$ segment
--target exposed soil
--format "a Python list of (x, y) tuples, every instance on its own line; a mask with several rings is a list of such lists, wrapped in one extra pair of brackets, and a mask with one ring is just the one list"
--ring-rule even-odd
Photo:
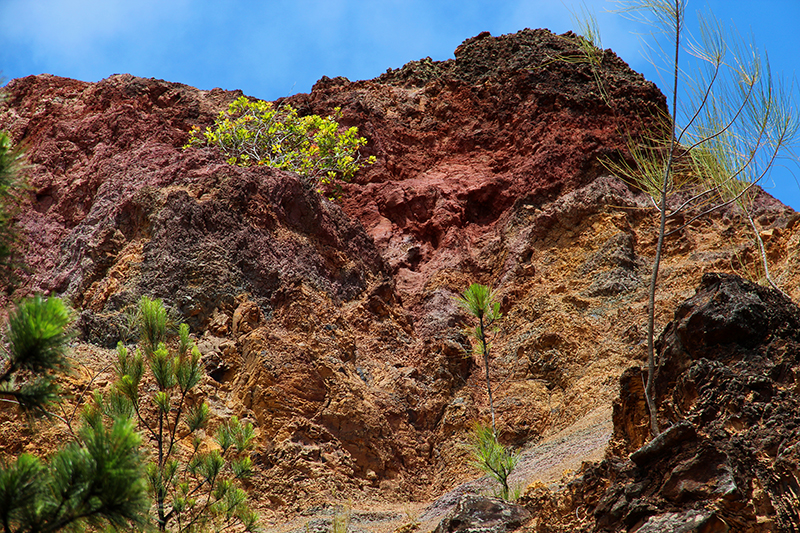
[[(269, 531), (280, 532), (329, 531), (331, 522), (335, 517), (349, 516), (352, 532), (390, 533), (410, 524), (417, 524), (419, 531), (431, 531), (453, 508), (460, 497), (465, 493), (492, 494), (496, 489), (487, 477), (480, 477), (461, 484), (430, 503), (412, 502), (401, 504), (377, 504), (373, 502), (333, 500), (327, 504), (306, 510), (303, 515), (288, 523), (277, 523), (269, 526)], [(526, 487), (543, 485), (553, 491), (561, 491), (566, 483), (575, 479), (575, 475), (585, 462), (597, 462), (603, 459), (612, 430), (611, 409), (602, 408), (592, 412), (559, 432), (521, 450), (520, 461), (511, 478), (512, 486)]]

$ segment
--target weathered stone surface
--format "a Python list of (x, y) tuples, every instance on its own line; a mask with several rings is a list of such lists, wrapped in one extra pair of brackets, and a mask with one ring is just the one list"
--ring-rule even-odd
[[(594, 507), (595, 531), (739, 531), (743, 532), (796, 531), (800, 528), (800, 514), (794, 494), (800, 478), (800, 460), (794, 452), (800, 444), (800, 428), (795, 418), (800, 405), (797, 395), (793, 369), (800, 365), (800, 308), (781, 294), (729, 274), (705, 274), (695, 294), (677, 308), (673, 320), (658, 339), (659, 362), (655, 380), (661, 424), (672, 426), (630, 455), (630, 461), (607, 462), (585, 475), (586, 485), (575, 484), (576, 491), (603, 491)], [(615, 408), (621, 413), (640, 412), (640, 394), (624, 394)], [(618, 440), (640, 438), (615, 416)], [(605, 487), (597, 477), (608, 480)], [(584, 493), (579, 498), (592, 498)]]
[[(544, 209), (530, 227), (542, 237), (555, 225), (576, 228), (586, 216), (621, 195), (629, 198), (618, 205), (631, 205), (631, 195), (624, 185), (593, 184), (605, 172), (599, 161), (624, 145), (620, 131), (636, 132), (652, 124), (647, 117), (665, 108), (664, 96), (611, 52), (606, 53), (601, 77), (610, 90), (610, 106), (600, 97), (589, 65), (553, 61), (554, 56), (579, 54), (575, 34), (555, 35), (545, 30), (528, 30), (498, 37), (483, 35), (463, 42), (452, 60), (415, 62), (367, 81), (321, 80), (310, 94), (297, 95), (285, 100), (305, 112), (323, 113), (340, 106), (350, 124), (358, 124), (371, 139), (368, 150), (378, 156), (378, 163), (362, 173), (348, 188), (343, 209), (360, 219), (396, 273), (399, 285), (414, 293), (439, 270), (477, 261), (470, 249), (523, 207)], [(590, 189), (552, 209), (548, 204), (587, 185)], [(415, 316), (424, 311), (415, 305)], [(416, 297), (407, 303), (420, 304)]]
[(608, 453), (612, 456), (620, 457), (629, 455), (643, 446), (649, 437), (650, 424), (644, 391), (646, 380), (646, 372), (637, 366), (627, 369), (619, 378), (619, 397), (613, 401), (613, 434), (609, 444)]
[(470, 494), (465, 494), (460, 498), (453, 511), (444, 519), (440, 523), (433, 533), (504, 533), (514, 531), (523, 526), (531, 514), (525, 508), (500, 499)]
[(689, 510), (681, 513), (668, 513), (654, 517), (649, 518), (645, 524), (636, 531), (639, 533), (726, 533), (730, 530), (726, 524), (718, 519), (713, 511), (703, 510)]
[[(259, 443), (252, 489), (258, 508), (279, 518), (337, 498), (395, 503), (434, 499), (478, 474), (466, 466), (463, 438), (473, 421), (489, 417), (482, 361), (473, 355), (462, 329), (470, 321), (452, 298), (476, 280), (496, 288), (504, 317), (493, 340), (491, 367), (500, 438), (519, 447), (553, 434), (620, 395), (615, 408), (614, 443), (605, 462), (583, 470), (581, 489), (539, 496), (549, 503), (535, 531), (581, 531), (598, 527), (634, 528), (659, 515), (684, 512), (692, 499), (720, 505), (716, 517), (741, 532), (750, 519), (766, 528), (792, 528), (796, 489), (793, 407), (785, 400), (796, 387), (794, 322), (776, 316), (771, 295), (735, 297), (735, 284), (699, 296), (664, 334), (657, 385), (663, 426), (689, 419), (698, 435), (650, 457), (640, 469), (627, 456), (647, 442), (647, 424), (638, 369), (645, 355), (646, 281), (655, 246), (655, 219), (644, 196), (604, 171), (603, 157), (619, 157), (626, 136), (652, 127), (651, 114), (665, 110), (665, 97), (608, 50), (599, 73), (611, 100), (600, 97), (590, 67), (553, 58), (578, 52), (575, 35), (527, 30), (498, 38), (483, 34), (461, 45), (452, 61), (417, 61), (372, 80), (323, 79), (308, 93), (285, 98), (303, 113), (329, 113), (341, 106), (344, 126), (357, 126), (369, 142), (363, 151), (379, 160), (346, 185), (343, 202), (327, 202), (295, 175), (262, 168), (230, 168), (213, 149), (181, 150), (192, 125), (206, 126), (238, 94), (122, 75), (91, 84), (46, 75), (10, 81), (0, 108), (0, 125), (29, 150), (31, 195), (20, 216), (29, 271), (19, 292), (46, 291), (67, 297), (79, 311), (82, 340), (109, 346), (129, 333), (126, 312), (142, 293), (164, 298), (175, 318), (192, 324), (207, 373), (202, 386), (216, 421), (235, 414), (257, 423)], [(655, 318), (662, 327), (707, 271), (751, 267), (756, 256), (747, 225), (735, 207), (728, 207), (667, 238)], [(752, 212), (764, 235), (776, 277), (792, 295), (800, 296), (797, 214), (759, 192)], [(76, 400), (87, 387), (108, 388), (108, 352), (80, 343), (87, 369), (71, 386)], [(35, 444), (10, 415), (0, 409), (0, 431), (8, 450), (52, 449), (55, 440)]]
[(651, 441), (646, 444), (631, 454), (631, 459), (637, 466), (641, 467), (652, 461), (672, 452), (677, 446), (686, 441), (695, 440), (697, 436), (694, 426), (689, 421), (681, 421), (665, 430)]
[(294, 175), (264, 168), (240, 169), (222, 163), (208, 151), (181, 151), (189, 126), (207, 120), (237, 93), (207, 92), (176, 84), (117, 75), (94, 85), (46, 76), (14, 80), (7, 89), (10, 96), (0, 120), (13, 135), (30, 146), (31, 183), (36, 192), (35, 203), (21, 218), (21, 224), (40, 241), (56, 240), (57, 246), (29, 249), (29, 262), (37, 266), (28, 288), (64, 295), (89, 314), (81, 322), (86, 337), (105, 344), (121, 311), (145, 293), (162, 298), (194, 327), (206, 327), (215, 310), (233, 312), (237, 295), (247, 292), (268, 314), (273, 294), (281, 285), (303, 280), (338, 299), (353, 299), (384, 268), (374, 245), (361, 228)]

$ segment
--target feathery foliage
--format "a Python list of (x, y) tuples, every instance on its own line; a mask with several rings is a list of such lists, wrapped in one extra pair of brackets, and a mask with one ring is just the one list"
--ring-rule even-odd
[[(143, 526), (148, 503), (143, 477), (143, 465), (138, 450), (140, 438), (130, 422), (121, 420), (108, 429), (96, 418), (86, 420), (78, 432), (77, 440), (61, 448), (47, 462), (28, 454), (22, 454), (13, 461), (0, 461), (0, 519), (4, 532), (45, 532), (108, 525), (119, 528)], [(65, 371), (67, 344), (71, 336), (68, 329), (73, 315), (60, 299), (36, 296), (20, 303), (10, 316), (7, 333), (8, 351), (3, 353), (3, 373), (0, 377), (0, 395), (18, 404), (25, 412), (47, 414), (49, 404), (58, 400), (55, 371)]]
[[(180, 324), (174, 350), (169, 348), (166, 333), (167, 314), (161, 300), (142, 297), (139, 303), (140, 346), (132, 353), (120, 342), (117, 349), (116, 382), (114, 389), (106, 396), (96, 395), (92, 416), (105, 416), (112, 419), (133, 417), (152, 444), (146, 475), (148, 490), (153, 500), (152, 518), (159, 531), (189, 532), (210, 528), (219, 531), (233, 529), (256, 530), (258, 517), (248, 506), (246, 492), (238, 485), (252, 474), (252, 461), (248, 455), (254, 444), (254, 430), (251, 424), (243, 424), (235, 416), (223, 423), (217, 430), (212, 448), (204, 444), (201, 433), (206, 427), (210, 415), (207, 402), (193, 400), (202, 377), (201, 354), (189, 335), (188, 325)], [(187, 432), (191, 438), (191, 449), (184, 450), (180, 440)], [(154, 382), (156, 390), (149, 392), (145, 383), (149, 378)]]
[[(198, 126), (191, 130), (189, 143), (184, 147), (208, 145), (217, 146), (225, 156), (228, 163), (239, 166), (264, 165), (298, 173), (305, 178), (317, 180), (323, 188), (336, 188), (336, 180), (349, 181), (362, 166), (359, 150), (368, 141), (358, 135), (358, 130), (355, 126), (342, 131), (338, 122), (342, 113), (338, 107), (333, 116), (323, 117), (317, 115), (299, 116), (296, 110), (287, 104), (276, 107), (270, 102), (260, 100), (252, 101), (243, 96), (231, 103), (226, 111), (220, 113), (213, 128), (208, 127), (202, 133)], [(372, 156), (366, 160), (366, 164), (373, 164), (376, 159)]]
[[(755, 189), (780, 157), (792, 156), (800, 122), (797, 104), (792, 101), (790, 87), (775, 79), (770, 70), (767, 56), (726, 28), (712, 16), (700, 16), (700, 39), (695, 41), (686, 36), (685, 23), (686, 0), (632, 0), (624, 3), (623, 12), (652, 27), (652, 49), (661, 58), (653, 62), (657, 68), (663, 63), (667, 68), (672, 86), (670, 117), (662, 117), (664, 137), (629, 138), (628, 149), (633, 162), (608, 163), (609, 169), (650, 195), (659, 215), (658, 236), (649, 292), (648, 315), (648, 379), (644, 392), (651, 417), (651, 432), (655, 437), (659, 432), (655, 401), (653, 397), (655, 306), (655, 297), (665, 237), (683, 229), (697, 219), (726, 205), (737, 203), (744, 211), (758, 239), (767, 281), (777, 288), (769, 276), (765, 251), (749, 209)], [(687, 219), (679, 227), (667, 232), (666, 221), (681, 216)], [(683, 53), (696, 59), (691, 69), (684, 68)], [(688, 98), (678, 99), (681, 92), (688, 93)]]
[(143, 527), (146, 522), (146, 513), (149, 503), (144, 482), (142, 458), (139, 453), (140, 438), (130, 421), (117, 420), (109, 430), (97, 419), (85, 423), (79, 433), (78, 441), (67, 444), (46, 462), (28, 454), (22, 454), (12, 463), (0, 463), (0, 518), (5, 532), (51, 532), (82, 525), (97, 528), (107, 525), (117, 528)]
[(499, 442), (493, 429), (476, 422), (472, 430), (468, 447), (473, 457), (472, 466), (481, 470), (500, 485), (500, 489), (497, 495), (501, 498), (508, 501), (515, 499), (514, 491), (509, 487), (508, 478), (520, 460), (520, 454), (512, 452), (505, 446)]
[(30, 414), (47, 414), (47, 406), (58, 400), (58, 388), (55, 382), (56, 372), (64, 372), (69, 366), (66, 358), (67, 344), (72, 336), (69, 327), (72, 320), (72, 314), (63, 301), (55, 297), (47, 298), (37, 295), (19, 303), (14, 311), (10, 314), (6, 334), (7, 350), (0, 346), (0, 363), (2, 370), (0, 377), (0, 397), (5, 397), (16, 402), (23, 411)]

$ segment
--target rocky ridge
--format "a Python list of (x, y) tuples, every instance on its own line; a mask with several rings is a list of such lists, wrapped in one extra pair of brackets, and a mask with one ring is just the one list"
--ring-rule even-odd
[(590, 467), (569, 486), (559, 503), (543, 490), (530, 492), (526, 497), (538, 504), (564, 506), (556, 513), (566, 515), (578, 509), (593, 516), (591, 531), (784, 532), (800, 530), (800, 510), (796, 498), (800, 468), (796, 388), (797, 348), (800, 320), (800, 308), (783, 295), (730, 274), (710, 273), (703, 276), (695, 294), (679, 306), (658, 341), (659, 363), (655, 380), (662, 434), (647, 443), (648, 425), (635, 422), (647, 419), (640, 370), (633, 367), (622, 376), (622, 393), (614, 406), (615, 446), (608, 447), (606, 459)]
[[(654, 219), (643, 196), (603, 170), (603, 157), (620, 157), (624, 135), (654, 127), (650, 117), (666, 106), (662, 94), (607, 50), (599, 74), (610, 99), (602, 99), (589, 65), (564, 59), (578, 55), (575, 35), (528, 30), (497, 38), (484, 33), (463, 43), (449, 61), (420, 60), (367, 81), (322, 78), (309, 93), (284, 99), (304, 113), (328, 113), (341, 106), (344, 126), (356, 125), (369, 141), (365, 151), (379, 160), (346, 186), (342, 203), (325, 201), (295, 175), (270, 169), (229, 167), (210, 149), (182, 151), (191, 125), (205, 125), (240, 93), (200, 89), (120, 74), (94, 84), (47, 76), (11, 80), (0, 108), (0, 126), (27, 148), (33, 197), (20, 216), (30, 271), (18, 292), (43, 291), (66, 296), (80, 312), (81, 340), (107, 348), (126, 336), (126, 311), (143, 293), (160, 297), (194, 329), (208, 372), (203, 386), (217, 417), (237, 414), (255, 422), (259, 432), (254, 496), (270, 525), (279, 531), (287, 516), (343, 498), (371, 502), (430, 501), (476, 475), (464, 468), (463, 438), (472, 421), (488, 414), (480, 367), (471, 358), (461, 329), (466, 319), (451, 298), (474, 280), (497, 287), (505, 317), (495, 341), (498, 418), (503, 439), (513, 445), (533, 444), (619, 397), (609, 458), (557, 496), (534, 488), (526, 495), (534, 524), (549, 509), (563, 517), (545, 527), (614, 530), (655, 527), (655, 517), (688, 512), (686, 502), (723, 500), (730, 475), (744, 503), (710, 514), (696, 506), (689, 510), (726, 523), (755, 518), (780, 529), (795, 516), (781, 508), (788, 492), (774, 488), (794, 475), (793, 462), (776, 474), (759, 465), (757, 450), (741, 462), (723, 443), (724, 424), (706, 435), (710, 407), (698, 407), (701, 387), (729, 371), (698, 356), (716, 341), (692, 337), (706, 326), (669, 326), (661, 340), (665, 361), (659, 383), (663, 421), (678, 424), (690, 410), (693, 433), (680, 442), (706, 443), (708, 458), (693, 448), (676, 457), (646, 456), (641, 464), (672, 477), (674, 490), (658, 497), (648, 485), (628, 490), (641, 472), (622, 459), (647, 442), (637, 386), (644, 349), (645, 282), (655, 244)], [(698, 221), (669, 239), (658, 303), (660, 327), (709, 271), (750, 272), (754, 247), (739, 213), (728, 208)], [(792, 297), (798, 271), (796, 213), (763, 193), (755, 211), (777, 278)], [(734, 398), (789, 387), (790, 359), (747, 370), (779, 385), (754, 385), (745, 378)], [(686, 489), (676, 476), (698, 462), (719, 465), (707, 480), (719, 480), (706, 494)], [(110, 355), (85, 344), (87, 373), (73, 385), (79, 389)], [(777, 421), (774, 434), (790, 439), (771, 448), (782, 459), (795, 440)], [(10, 440), (16, 426), (11, 413), (4, 412), (0, 432)], [(771, 341), (761, 358), (772, 362), (787, 341)], [(743, 481), (752, 468), (766, 469), (757, 488)], [(765, 306), (784, 305), (747, 286)], [(697, 374), (691, 391), (682, 369)]]

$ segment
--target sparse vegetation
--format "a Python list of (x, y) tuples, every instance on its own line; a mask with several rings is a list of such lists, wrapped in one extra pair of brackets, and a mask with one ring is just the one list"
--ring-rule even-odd
[(420, 523), (418, 514), (410, 509), (406, 507), (405, 512), (406, 519), (404, 523), (395, 529), (393, 533), (412, 533), (420, 529)]
[[(122, 343), (118, 344), (116, 368), (117, 382), (107, 398), (96, 394), (94, 411), (114, 420), (133, 418), (149, 440), (150, 462), (147, 467), (147, 483), (154, 502), (152, 513), (154, 522), (159, 531), (187, 532), (208, 529), (219, 531), (237, 528), (253, 531), (257, 529), (257, 515), (249, 508), (247, 495), (239, 482), (250, 476), (253, 467), (249, 452), (253, 445), (254, 431), (251, 423), (244, 424), (233, 416), (218, 428), (212, 443), (204, 442), (203, 431), (209, 419), (209, 405), (203, 401), (194, 401), (202, 374), (199, 351), (190, 338), (188, 326), (181, 323), (175, 351), (167, 348), (167, 314), (162, 301), (144, 296), (139, 303), (139, 346), (133, 354)], [(155, 386), (152, 394), (145, 393), (152, 388), (144, 383), (151, 381)], [(145, 377), (145, 365), (150, 371)]]
[(348, 533), (350, 525), (352, 511), (351, 504), (345, 505), (335, 505), (331, 525), (331, 529), (332, 533)]
[[(349, 181), (363, 165), (359, 150), (368, 141), (359, 135), (356, 126), (342, 130), (338, 121), (341, 117), (341, 111), (337, 108), (332, 116), (324, 117), (317, 115), (299, 116), (296, 110), (287, 104), (276, 107), (271, 103), (260, 100), (252, 101), (245, 97), (240, 97), (229, 105), (227, 111), (221, 112), (216, 120), (213, 128), (209, 127), (202, 131), (197, 126), (192, 130), (189, 143), (184, 147), (208, 145), (215, 146), (224, 154), (228, 163), (239, 166), (264, 165), (298, 173), (305, 178), (318, 181), (321, 190), (338, 192), (337, 180)], [(366, 159), (366, 164), (373, 164), (376, 159), (372, 156)]]
[(491, 428), (477, 422), (471, 433), (468, 448), (473, 457), (472, 465), (484, 472), (500, 484), (499, 497), (508, 500), (515, 498), (508, 484), (508, 478), (519, 460), (519, 455), (513, 453), (505, 446), (499, 442), (498, 438), (490, 375), (490, 352), (491, 344), (486, 333), (496, 327), (495, 323), (502, 318), (499, 302), (495, 302), (495, 293), (487, 286), (475, 283), (470, 286), (456, 301), (473, 316), (478, 319), (478, 325), (466, 331), (477, 341), (474, 353), (483, 356), (486, 383), (491, 415)]
[(577, 41), (580, 52), (577, 56), (559, 56), (558, 60), (573, 64), (580, 63), (588, 64), (590, 68), (599, 92), (604, 102), (610, 105), (610, 97), (603, 82), (600, 74), (605, 52), (602, 46), (600, 33), (596, 18), (584, 5), (579, 15), (573, 15), (573, 21), (579, 28), (579, 33)]
[[(609, 169), (648, 194), (659, 213), (658, 234), (649, 291), (647, 338), (648, 379), (645, 388), (646, 403), (650, 412), (651, 433), (654, 437), (659, 431), (653, 387), (655, 368), (655, 299), (665, 238), (682, 230), (699, 218), (726, 205), (739, 203), (756, 235), (767, 281), (777, 288), (770, 277), (765, 251), (749, 209), (756, 184), (760, 183), (781, 154), (790, 154), (800, 125), (797, 106), (790, 100), (788, 87), (773, 78), (766, 55), (728, 30), (712, 16), (700, 16), (700, 39), (695, 42), (686, 36), (685, 21), (686, 0), (633, 0), (625, 3), (623, 12), (654, 28), (653, 41), (648, 47), (660, 53), (660, 58), (670, 74), (671, 102), (670, 117), (658, 117), (662, 126), (648, 137), (629, 138), (628, 151), (632, 159), (621, 163), (608, 162)], [(696, 62), (690, 69), (682, 66), (684, 52), (695, 58)], [(669, 219), (679, 220), (676, 228), (666, 230)]]

